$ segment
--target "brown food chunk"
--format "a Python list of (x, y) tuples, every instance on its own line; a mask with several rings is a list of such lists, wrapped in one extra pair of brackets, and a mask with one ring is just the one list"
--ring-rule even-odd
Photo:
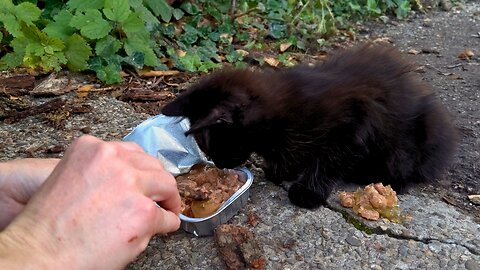
[(235, 225), (226, 224), (218, 226), (215, 230), (214, 235), (215, 241), (228, 269), (264, 269), (266, 265), (266, 260), (263, 254), (263, 248), (256, 239), (255, 235), (245, 227)]
[(354, 206), (354, 197), (352, 193), (342, 192), (341, 192), (339, 196), (341, 205), (344, 207), (350, 208)]
[(196, 218), (206, 217), (212, 214), (244, 184), (238, 179), (238, 174), (237, 174), (231, 170), (222, 170), (212, 167), (208, 167), (204, 165), (195, 165), (189, 173), (177, 176), (176, 179), (178, 189), (182, 199), (182, 212), (184, 215)]
[(358, 214), (364, 218), (370, 220), (378, 220), (380, 217), (380, 213), (372, 209), (368, 209), (362, 206), (361, 205), (358, 209)]
[(377, 220), (382, 217), (394, 222), (400, 222), (403, 218), (398, 207), (398, 199), (394, 190), (389, 185), (385, 186), (381, 183), (367, 185), (363, 190), (359, 188), (354, 192), (342, 192), (339, 194), (340, 204), (344, 207), (351, 208), (360, 216), (366, 219), (373, 220)]

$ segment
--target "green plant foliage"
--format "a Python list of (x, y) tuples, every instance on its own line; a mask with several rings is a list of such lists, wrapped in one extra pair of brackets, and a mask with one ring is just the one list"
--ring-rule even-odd
[(64, 53), (67, 60), (66, 64), (69, 69), (73, 71), (81, 71), (87, 69), (90, 56), (92, 56), (92, 49), (87, 43), (84, 38), (77, 34), (74, 34), (66, 40)]
[(82, 35), (83, 36), (90, 39), (100, 39), (104, 37), (109, 34), (112, 29), (112, 25), (108, 21), (104, 19), (101, 12), (97, 10), (93, 9), (87, 9), (81, 12), (77, 11), (75, 15), (72, 18), (69, 25), (79, 30)]
[[(418, 6), (418, 0), (302, 0), (238, 0), (233, 8), (231, 0), (206, 0), (186, 1), (178, 8), (171, 7), (166, 0), (74, 0), (24, 1), (0, 0), (0, 69), (8, 69), (20, 66), (39, 72), (49, 72), (67, 68), (76, 72), (88, 70), (95, 72), (98, 78), (108, 84), (121, 82), (120, 70), (124, 67), (139, 69), (147, 67), (158, 69), (174, 68), (192, 72), (205, 72), (220, 67), (224, 61), (237, 66), (244, 66), (245, 51), (277, 48), (281, 44), (288, 44), (288, 50), (306, 50), (314, 46), (319, 47), (328, 42), (328, 37), (351, 29), (355, 21), (391, 14), (401, 19), (408, 15), (413, 4)], [(282, 51), (276, 59), (285, 66), (293, 65), (289, 52)], [(264, 59), (257, 59), (260, 64)]]

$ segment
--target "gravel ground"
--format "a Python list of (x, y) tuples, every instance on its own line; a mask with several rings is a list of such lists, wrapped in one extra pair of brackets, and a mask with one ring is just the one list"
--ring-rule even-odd
[[(480, 39), (471, 36), (480, 31), (480, 3), (468, 2), (463, 9), (418, 16), (410, 21), (398, 23), (391, 21), (384, 25), (369, 25), (364, 35), (371, 37), (389, 37), (400, 50), (436, 51), (410, 56), (420, 65), (422, 74), (438, 91), (440, 97), (451, 110), (462, 133), (462, 140), (455, 164), (441, 183), (436, 186), (425, 186), (412, 190), (410, 194), (400, 195), (400, 205), (413, 219), (400, 225), (386, 222), (368, 222), (358, 219), (356, 226), (346, 221), (345, 216), (355, 217), (348, 210), (342, 215), (334, 195), (330, 198), (328, 207), (322, 207), (314, 211), (297, 208), (290, 204), (284, 190), (264, 180), (263, 172), (252, 163), (248, 165), (255, 175), (248, 205), (229, 222), (247, 227), (256, 235), (267, 259), (267, 269), (480, 269), (480, 226), (478, 222), (479, 207), (469, 203), (464, 196), (480, 192), (480, 69), (479, 65)], [(61, 129), (49, 124), (42, 115), (27, 118), (15, 124), (0, 124), (0, 161), (33, 154), (38, 157), (61, 155), (62, 151), (52, 153), (52, 147), (60, 145), (65, 147), (75, 138), (86, 132), (107, 140), (119, 140), (149, 115), (135, 112), (129, 104), (118, 101), (109, 95), (92, 95), (82, 102), (93, 106), (90, 112), (70, 116)], [(153, 238), (148, 247), (127, 269), (225, 269), (225, 265), (216, 248), (212, 237), (196, 238), (182, 231), (170, 235)], [(468, 47), (477, 54), (469, 61), (457, 59), (458, 54)], [(247, 220), (252, 216), (256, 216), (259, 222), (254, 226)], [(338, 190), (351, 187), (339, 186)]]

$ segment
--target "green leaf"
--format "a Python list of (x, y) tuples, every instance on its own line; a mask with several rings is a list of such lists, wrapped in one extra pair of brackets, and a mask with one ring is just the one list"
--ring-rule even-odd
[(381, 12), (380, 8), (379, 8), (376, 0), (367, 0), (367, 7), (369, 11), (375, 14), (381, 14)]
[(173, 9), (165, 0), (144, 0), (145, 4), (149, 7), (156, 16), (160, 16), (163, 21), (168, 22), (171, 20)]
[(54, 16), (55, 15), (59, 13), (60, 11), (65, 10), (66, 10), (65, 3), (64, 5), (63, 1), (43, 1), (45, 6), (42, 9), (42, 13), (41, 17), (44, 18), (52, 20)]
[(134, 33), (128, 34), (128, 37), (124, 44), (124, 48), (127, 54), (127, 55), (131, 56), (138, 52), (140, 52), (144, 54), (145, 61), (145, 65), (154, 67), (160, 64), (160, 62), (158, 58), (153, 50), (150, 46), (150, 36), (148, 32), (140, 33)]
[(395, 11), (397, 18), (405, 18), (408, 14), (408, 13), (411, 9), (411, 7), (409, 1), (404, 1), (399, 4)]
[(16, 6), (15, 5), (14, 12), (17, 19), (24, 22), (28, 25), (32, 25), (34, 20), (35, 21), (39, 19), (41, 12), (41, 10), (35, 5), (31, 3), (27, 2), (23, 2)]
[(184, 33), (177, 39), (181, 42), (188, 45), (193, 44), (198, 40), (199, 32), (196, 28), (188, 24), (185, 24), (183, 27)]
[(122, 82), (122, 78), (120, 74), (120, 69), (119, 71), (115, 65), (110, 64), (106, 66), (105, 66), (100, 69), (96, 70), (97, 77), (101, 80), (108, 84), (113, 84), (120, 83)]
[(59, 38), (50, 37), (44, 32), (40, 31), (35, 25), (30, 26), (23, 24), (21, 27), (22, 32), (23, 32), (25, 37), (32, 43), (28, 45), (37, 45), (41, 47), (40, 51), (45, 51), (49, 50), (56, 51), (61, 51), (64, 47), (64, 43)]
[(136, 68), (137, 69), (141, 69), (144, 65), (144, 54), (140, 52), (135, 52), (137, 53), (133, 53), (131, 56), (123, 57), (121, 61), (132, 66)]
[(75, 29), (69, 25), (70, 22), (73, 17), (73, 15), (69, 12), (65, 10), (61, 10), (55, 17), (54, 15), (54, 22), (50, 22), (43, 30), (45, 32), (50, 36), (60, 38), (65, 41), (66, 40), (75, 32)]
[(278, 39), (283, 38), (285, 34), (286, 29), (287, 29), (285, 24), (276, 22), (273, 22), (269, 24), (269, 33), (273, 38)]
[(191, 72), (193, 72), (197, 71), (197, 67), (199, 67), (200, 66), (202, 62), (200, 58), (197, 54), (188, 53), (184, 56), (179, 58), (180, 63), (184, 70)]
[(199, 13), (200, 11), (200, 9), (196, 5), (189, 2), (184, 2), (181, 6), (182, 9), (187, 13), (191, 15), (195, 15)]
[(64, 53), (68, 61), (66, 64), (69, 69), (73, 71), (81, 71), (87, 69), (88, 65), (87, 64), (88, 60), (92, 54), (91, 47), (87, 43), (84, 38), (77, 34), (73, 34), (66, 42), (65, 47), (66, 45)]
[(67, 2), (67, 6), (70, 10), (85, 11), (91, 9), (93, 9), (98, 10), (103, 8), (105, 4), (105, 0), (70, 0)]
[(7, 53), (4, 57), (0, 59), (0, 70), (5, 70), (10, 68), (14, 68), (21, 65), (25, 54), (25, 49), (29, 42), (25, 37), (19, 37), (14, 39), (13, 39), (11, 43), (9, 44), (13, 47), (13, 52), (11, 53)]
[(5, 70), (9, 69), (14, 68), (22, 64), (23, 55), (17, 54), (19, 53), (13, 52), (15, 53), (8, 53), (0, 59), (0, 70)]
[(169, 25), (164, 25), (160, 30), (162, 34), (170, 38), (174, 38), (175, 36), (175, 30), (176, 30), (174, 25), (172, 24), (167, 24)]
[(89, 68), (94, 71), (95, 71), (98, 78), (102, 81), (108, 84), (113, 84), (122, 82), (122, 78), (120, 74), (121, 69), (120, 65), (115, 62), (120, 62), (115, 60), (114, 60), (109, 63), (108, 63), (104, 61), (99, 57), (95, 57), (90, 63)]
[(220, 68), (222, 65), (218, 63), (215, 63), (211, 61), (205, 61), (207, 62), (203, 62), (198, 68), (198, 71), (203, 72), (207, 72), (212, 69)]
[(18, 21), (14, 15), (12, 14), (0, 14), (0, 22), (3, 22), (5, 28), (12, 36), (16, 37), (20, 37), (23, 35), (20, 29), (20, 25)]
[(243, 56), (238, 53), (238, 52), (234, 50), (232, 51), (228, 54), (225, 56), (228, 62), (232, 63), (237, 61), (239, 60), (243, 60)]
[(13, 12), (15, 6), (11, 0), (0, 0), (0, 12), (10, 13)]
[(173, 15), (176, 20), (181, 20), (179, 19), (183, 18), (184, 14), (184, 12), (180, 9), (173, 9)]
[(103, 10), (103, 12), (107, 18), (113, 21), (119, 22), (123, 22), (128, 18), (131, 13), (129, 2), (128, 0), (105, 0), (105, 7)]
[(82, 12), (77, 12), (72, 19), (70, 23), (70, 26), (74, 27), (80, 30), (81, 34), (86, 37), (92, 39), (99, 39), (104, 37), (113, 29), (109, 22), (103, 19), (102, 14), (97, 10), (89, 9)]
[(110, 35), (105, 36), (107, 37), (101, 39), (97, 41), (95, 48), (95, 51), (98, 56), (101, 56), (106, 58), (115, 55), (121, 47), (123, 43), (119, 40)]
[(150, 31), (156, 26), (160, 24), (160, 22), (151, 11), (147, 9), (141, 0), (130, 0), (130, 4), (135, 12), (141, 14), (141, 18), (147, 25), (148, 30)]
[(129, 33), (133, 33), (142, 31), (145, 27), (145, 25), (141, 18), (141, 14), (136, 12), (135, 13), (131, 13), (126, 20), (122, 23), (122, 27), (124, 31), (128, 34)]

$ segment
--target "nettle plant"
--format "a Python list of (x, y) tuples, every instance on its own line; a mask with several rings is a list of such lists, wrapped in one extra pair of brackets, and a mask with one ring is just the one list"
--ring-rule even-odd
[[(116, 83), (121, 81), (120, 71), (123, 64), (127, 64), (140, 68), (146, 66), (157, 67), (161, 66), (160, 58), (153, 49), (153, 44), (149, 30), (160, 23), (156, 15), (151, 12), (158, 11), (160, 17), (169, 15), (163, 10), (171, 10), (165, 1), (117, 0), (92, 0), (48, 1), (35, 3), (23, 2), (16, 5), (10, 0), (0, 0), (0, 22), (3, 28), (2, 35), (2, 50), (8, 52), (0, 59), (0, 69), (4, 69), (22, 66), (30, 70), (45, 72), (59, 71), (64, 65), (73, 71), (81, 71), (89, 69), (95, 71), (99, 79), (107, 83)], [(43, 6), (43, 10), (36, 6)]]
[[(60, 70), (65, 67), (76, 72), (89, 70), (95, 72), (98, 78), (108, 84), (122, 82), (121, 69), (126, 66), (136, 69), (148, 67), (159, 70), (175, 68), (186, 71), (207, 71), (221, 66), (223, 61), (241, 65), (247, 50), (276, 46), (289, 42), (291, 50), (306, 50), (305, 43), (310, 39), (322, 44), (326, 37), (336, 33), (338, 29), (349, 28), (348, 21), (379, 15), (391, 11), (399, 17), (404, 17), (410, 9), (410, 0), (320, 0), (316, 1), (302, 0), (238, 0), (214, 0), (178, 1), (182, 4), (172, 8), (165, 0), (38, 0), (21, 1), (0, 0), (0, 71), (21, 66), (32, 72), (46, 73)], [(288, 51), (277, 56), (280, 62), (288, 60)]]

